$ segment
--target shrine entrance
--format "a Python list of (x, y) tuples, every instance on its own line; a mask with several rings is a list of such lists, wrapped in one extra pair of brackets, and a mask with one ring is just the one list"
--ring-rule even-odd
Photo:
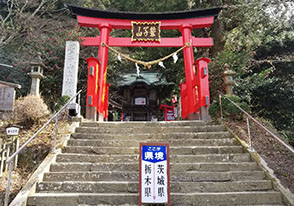
[[(202, 28), (210, 27), (220, 12), (221, 8), (165, 13), (143, 13), (113, 12), (79, 7), (68, 5), (71, 12), (77, 18), (78, 22), (81, 27), (91, 27), (100, 29), (100, 36), (92, 37), (81, 37), (83, 46), (93, 46), (98, 47), (98, 58), (91, 57), (87, 59), (88, 65), (87, 107), (86, 118), (89, 119), (102, 121), (107, 118), (108, 110), (108, 90), (109, 86), (106, 81), (108, 54), (109, 49), (116, 51), (111, 47), (177, 47), (181, 48), (177, 52), (183, 50), (185, 73), (185, 82), (180, 84), (181, 92), (182, 119), (196, 119), (196, 114), (199, 114), (199, 119), (204, 120), (208, 120), (208, 107), (210, 103), (208, 73), (208, 64), (210, 60), (206, 58), (201, 58), (195, 61), (193, 50), (194, 47), (213, 47), (213, 38), (199, 38), (192, 36), (192, 30)], [(160, 38), (160, 30), (170, 30), (172, 29), (179, 30), (183, 36), (175, 38)], [(110, 33), (112, 29), (127, 29), (132, 30), (132, 37), (111, 37)], [(150, 68), (153, 64), (157, 63), (162, 59), (146, 62), (137, 60), (136, 62)], [(123, 56), (132, 61), (131, 57)]]

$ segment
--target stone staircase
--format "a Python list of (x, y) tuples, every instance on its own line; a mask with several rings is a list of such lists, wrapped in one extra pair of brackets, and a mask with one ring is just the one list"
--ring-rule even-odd
[(272, 182), (266, 178), (265, 174), (237, 142), (221, 125), (213, 125), (209, 123), (197, 121), (184, 121), (180, 122), (133, 122), (113, 123), (83, 122), (71, 137), (66, 146), (58, 156), (55, 163), (51, 165), (50, 172), (45, 174), (42, 182), (36, 186), (36, 193), (29, 197), (27, 206), (55, 206), (126, 205), (138, 205), (139, 197), (139, 142), (166, 142), (170, 144), (171, 189), (171, 205), (178, 206), (186, 206), (191, 205), (204, 206), (259, 205), (257, 206), (283, 205), (281, 193), (273, 189)]

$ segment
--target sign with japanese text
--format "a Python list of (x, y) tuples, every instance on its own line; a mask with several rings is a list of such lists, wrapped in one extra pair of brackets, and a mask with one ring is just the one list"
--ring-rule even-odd
[(135, 105), (146, 105), (146, 98), (142, 97), (137, 97), (139, 98), (135, 98)]
[(132, 21), (132, 41), (160, 41), (160, 26), (161, 22), (138, 22)]
[(174, 111), (167, 111), (167, 121), (174, 121), (175, 120), (175, 116)]
[(9, 135), (14, 136), (15, 134), (15, 136), (18, 135), (19, 131), (19, 128), (13, 127), (9, 127), (11, 128), (7, 128), (6, 131), (7, 135)]
[(143, 203), (169, 203), (169, 148), (168, 144), (158, 143), (141, 143), (140, 146), (140, 206), (142, 202)]

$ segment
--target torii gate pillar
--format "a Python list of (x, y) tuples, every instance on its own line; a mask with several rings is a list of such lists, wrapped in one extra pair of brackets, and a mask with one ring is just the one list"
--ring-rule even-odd
[(104, 121), (104, 105), (105, 99), (108, 99), (104, 96), (108, 95), (108, 93), (106, 94), (105, 90), (106, 78), (107, 74), (108, 54), (108, 49), (107, 47), (103, 45), (103, 43), (108, 44), (109, 38), (109, 34), (111, 30), (111, 26), (108, 24), (101, 24), (99, 27), (100, 33), (101, 43), (99, 46), (98, 57), (101, 61), (101, 68), (99, 71), (99, 78), (98, 83), (99, 87), (98, 92), (98, 121)]
[(195, 109), (195, 105), (196, 103), (194, 98), (193, 91), (195, 79), (195, 68), (193, 64), (194, 62), (194, 57), (192, 43), (192, 35), (191, 33), (193, 28), (192, 25), (186, 24), (188, 25), (182, 25), (180, 29), (183, 37), (183, 44), (187, 44), (188, 42), (188, 46), (183, 50), (184, 56), (185, 75), (186, 79), (187, 89), (187, 95), (189, 104), (187, 105), (188, 107), (189, 114), (187, 118), (188, 119), (190, 120), (197, 119), (195, 115), (196, 110)]

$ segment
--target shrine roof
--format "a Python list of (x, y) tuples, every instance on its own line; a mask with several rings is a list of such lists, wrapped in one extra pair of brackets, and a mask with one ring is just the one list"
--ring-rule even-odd
[(9, 82), (4, 81), (0, 81), (0, 88), (2, 86), (6, 86), (16, 88), (21, 89), (21, 85)]
[(117, 79), (116, 85), (119, 87), (123, 87), (130, 86), (135, 83), (140, 83), (140, 82), (144, 83), (149, 86), (171, 86), (175, 83), (167, 82), (165, 77), (160, 73), (152, 72), (154, 73), (148, 72), (141, 72), (139, 76), (135, 73), (131, 73), (122, 75)]
[(222, 8), (221, 7), (205, 9), (195, 10), (180, 11), (170, 12), (156, 12), (146, 13), (130, 12), (114, 11), (110, 11), (80, 7), (67, 4), (69, 5), (67, 5), (71, 12), (74, 17), (78, 16), (82, 16), (99, 18), (118, 19), (141, 20), (163, 20), (182, 19), (208, 17), (214, 16), (214, 17), (218, 16), (218, 15)]

